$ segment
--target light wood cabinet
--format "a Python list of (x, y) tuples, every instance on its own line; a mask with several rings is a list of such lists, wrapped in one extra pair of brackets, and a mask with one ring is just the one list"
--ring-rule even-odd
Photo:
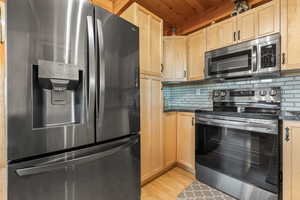
[(296, 200), (300, 199), (300, 158), (299, 154), (300, 150), (300, 123), (296, 121), (284, 121), (283, 130), (283, 200)]
[(285, 70), (290, 70), (300, 68), (300, 58), (299, 54), (300, 40), (300, 29), (299, 25), (300, 13), (300, 0), (281, 0), (281, 25), (282, 47), (282, 69)]
[(210, 26), (209, 26), (206, 31), (207, 31), (207, 37), (206, 39), (207, 43), (207, 49), (208, 51), (219, 48), (221, 46), (220, 43), (220, 29), (218, 24), (214, 24)]
[(182, 36), (170, 36), (168, 37), (164, 37), (163, 44), (163, 75), (163, 79), (167, 81), (182, 80), (187, 80), (187, 50), (186, 37)]
[(207, 50), (211, 50), (228, 46), (238, 43), (254, 39), (268, 35), (280, 32), (280, 4), (279, 0), (274, 0), (270, 2), (245, 12), (235, 17), (232, 17), (221, 22), (212, 25), (207, 28)]
[(130, 7), (125, 10), (120, 16), (123, 18), (139, 27), (140, 35), (140, 73), (153, 76), (161, 76), (162, 52), (162, 47), (163, 25), (163, 21), (158, 17), (149, 11), (138, 4), (134, 2)]
[(163, 131), (164, 137), (164, 162), (165, 168), (167, 168), (175, 164), (177, 159), (177, 113), (175, 112), (171, 112), (169, 113), (164, 113), (163, 127), (164, 127)]
[(163, 137), (161, 124), (162, 116), (162, 110), (161, 81), (157, 79), (153, 79), (148, 77), (142, 77), (140, 89), (141, 93), (141, 134), (141, 178), (142, 182), (160, 172), (164, 167), (164, 163), (163, 156), (164, 152), (163, 147)]
[(207, 30), (203, 29), (199, 31), (188, 36), (187, 42), (188, 54), (188, 68), (189, 80), (199, 80), (204, 79), (205, 58), (206, 46), (206, 31)]
[(260, 6), (256, 8), (255, 9), (257, 13), (258, 22), (258, 26), (257, 31), (258, 29), (257, 37), (261, 37), (263, 36), (272, 34), (280, 31), (280, 7), (279, 0), (274, 0), (264, 5)]
[(177, 118), (177, 162), (192, 171), (194, 171), (195, 167), (195, 118), (194, 113), (187, 113), (181, 112), (183, 113), (178, 113)]
[(257, 35), (257, 14), (255, 9), (253, 9), (251, 10), (246, 12), (239, 15), (238, 14), (237, 23), (237, 28), (238, 32), (236, 34), (237, 39), (241, 42), (242, 42), (255, 39)]
[(227, 46), (229, 46), (236, 43), (237, 41), (236, 34), (237, 18), (235, 17), (233, 17), (229, 19), (219, 23), (218, 25), (219, 27), (219, 38), (220, 44), (218, 44), (222, 47)]

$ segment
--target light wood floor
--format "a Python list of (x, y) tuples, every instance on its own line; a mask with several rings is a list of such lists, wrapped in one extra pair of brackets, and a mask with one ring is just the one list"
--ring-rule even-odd
[(147, 184), (142, 187), (142, 195), (141, 200), (176, 200), (177, 195), (184, 190), (187, 186), (191, 184), (195, 179), (194, 175), (180, 168), (174, 168), (151, 182)]

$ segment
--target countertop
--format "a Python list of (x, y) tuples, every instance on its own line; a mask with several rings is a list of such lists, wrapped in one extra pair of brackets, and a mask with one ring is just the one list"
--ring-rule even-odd
[[(300, 111), (282, 111), (279, 117), (280, 120), (287, 120), (296, 121), (300, 121)], [(165, 112), (195, 112), (195, 110), (201, 110), (208, 111), (212, 111), (212, 108), (196, 108), (178, 107), (173, 107), (169, 108), (165, 108), (164, 111)]]

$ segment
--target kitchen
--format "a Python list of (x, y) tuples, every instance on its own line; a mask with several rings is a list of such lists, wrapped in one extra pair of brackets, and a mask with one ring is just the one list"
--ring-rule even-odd
[[(299, 136), (300, 86), (299, 28), (300, 0), (258, 0), (238, 1), (226, 0), (203, 1), (199, 0), (170, 1), (128, 0), (78, 0), (27, 0), (22, 2), (15, 0), (1, 0), (1, 17), (2, 31), (1, 35), (0, 120), (0, 138), (1, 149), (0, 166), (1, 200), (28, 199), (32, 200), (49, 199), (141, 199), (163, 199), (275, 199), (294, 200), (299, 199), (300, 162), (297, 154), (300, 142)], [(98, 7), (119, 15), (123, 20)], [(55, 108), (67, 105), (61, 110)], [(217, 194), (214, 198), (208, 194)], [(192, 192), (197, 187), (200, 191)]]

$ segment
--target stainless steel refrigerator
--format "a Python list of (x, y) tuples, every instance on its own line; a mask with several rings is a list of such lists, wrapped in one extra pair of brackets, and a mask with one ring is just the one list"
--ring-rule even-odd
[(140, 128), (139, 89), (139, 61), (138, 28), (122, 19), (101, 8), (93, 6), (88, 0), (8, 0), (6, 9), (7, 17), (6, 27), (7, 31), (7, 80), (6, 84), (7, 100), (8, 170), (8, 200), (133, 200), (140, 199), (140, 151), (139, 132)]

